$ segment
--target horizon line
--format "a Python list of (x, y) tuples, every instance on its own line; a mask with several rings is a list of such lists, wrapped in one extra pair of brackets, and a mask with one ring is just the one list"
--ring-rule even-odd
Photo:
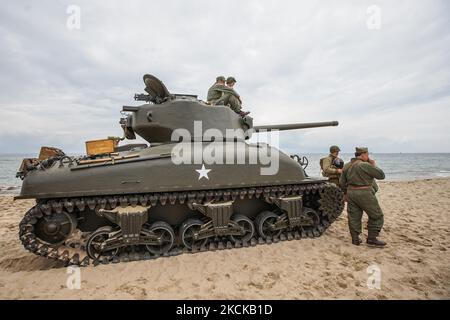
[[(442, 152), (424, 152), (418, 151), (416, 152), (369, 152), (372, 154), (450, 154), (450, 151)], [(1, 153), (0, 151), (0, 156), (24, 155), (36, 154), (33, 152), (28, 152), (30, 153), (22, 152), (15, 152)], [(322, 152), (304, 152), (301, 154), (328, 154), (329, 152), (330, 151), (326, 151)], [(75, 151), (67, 151), (69, 152), (64, 152), (69, 155), (72, 154), (85, 154), (85, 151), (81, 152)], [(353, 151), (351, 152), (340, 152), (340, 154), (352, 154), (355, 152)], [(283, 149), (279, 151), (283, 152)]]

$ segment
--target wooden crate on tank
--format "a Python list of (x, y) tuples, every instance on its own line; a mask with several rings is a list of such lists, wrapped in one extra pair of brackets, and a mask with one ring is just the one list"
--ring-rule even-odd
[(96, 140), (86, 141), (86, 151), (88, 156), (96, 155), (101, 154), (107, 154), (112, 153), (114, 152), (118, 142), (116, 139), (99, 139), (101, 140)]
[(42, 147), (41, 147), (38, 159), (42, 161), (52, 157), (59, 156), (63, 156), (65, 155), (63, 151), (57, 148), (44, 146)]

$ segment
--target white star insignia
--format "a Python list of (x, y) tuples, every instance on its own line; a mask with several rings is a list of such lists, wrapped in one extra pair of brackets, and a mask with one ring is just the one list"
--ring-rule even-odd
[(205, 164), (202, 164), (202, 168), (198, 170), (196, 170), (199, 174), (199, 176), (198, 180), (199, 180), (204, 177), (209, 180), (208, 173), (209, 171), (210, 173), (211, 169), (206, 169), (204, 165)]

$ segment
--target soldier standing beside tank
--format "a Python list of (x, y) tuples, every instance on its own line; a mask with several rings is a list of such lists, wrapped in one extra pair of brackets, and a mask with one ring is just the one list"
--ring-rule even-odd
[(375, 179), (384, 179), (385, 175), (383, 171), (377, 167), (375, 161), (369, 158), (368, 148), (364, 147), (356, 147), (355, 158), (344, 166), (342, 174), (340, 178), (340, 185), (344, 193), (347, 200), (348, 223), (350, 232), (352, 239), (352, 244), (359, 246), (362, 242), (359, 236), (362, 231), (362, 221), (363, 210), (368, 216), (368, 231), (367, 244), (382, 247), (386, 245), (385, 241), (378, 240), (377, 237), (383, 226), (384, 217), (375, 194), (378, 189)]
[(343, 160), (338, 157), (339, 155), (340, 149), (337, 145), (332, 145), (329, 150), (330, 152), (329, 156), (320, 160), (320, 163), (322, 171), (322, 175), (329, 178), (329, 182), (333, 183), (339, 187), (339, 180), (344, 164)]

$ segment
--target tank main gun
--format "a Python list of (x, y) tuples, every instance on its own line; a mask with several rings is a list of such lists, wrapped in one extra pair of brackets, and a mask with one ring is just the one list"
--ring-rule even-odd
[(337, 121), (331, 121), (327, 122), (323, 122), (301, 123), (284, 124), (272, 125), (268, 125), (254, 126), (253, 128), (255, 132), (266, 131), (276, 130), (280, 131), (289, 130), (303, 129), (312, 128), (322, 127), (333, 126), (338, 126), (339, 122)]

